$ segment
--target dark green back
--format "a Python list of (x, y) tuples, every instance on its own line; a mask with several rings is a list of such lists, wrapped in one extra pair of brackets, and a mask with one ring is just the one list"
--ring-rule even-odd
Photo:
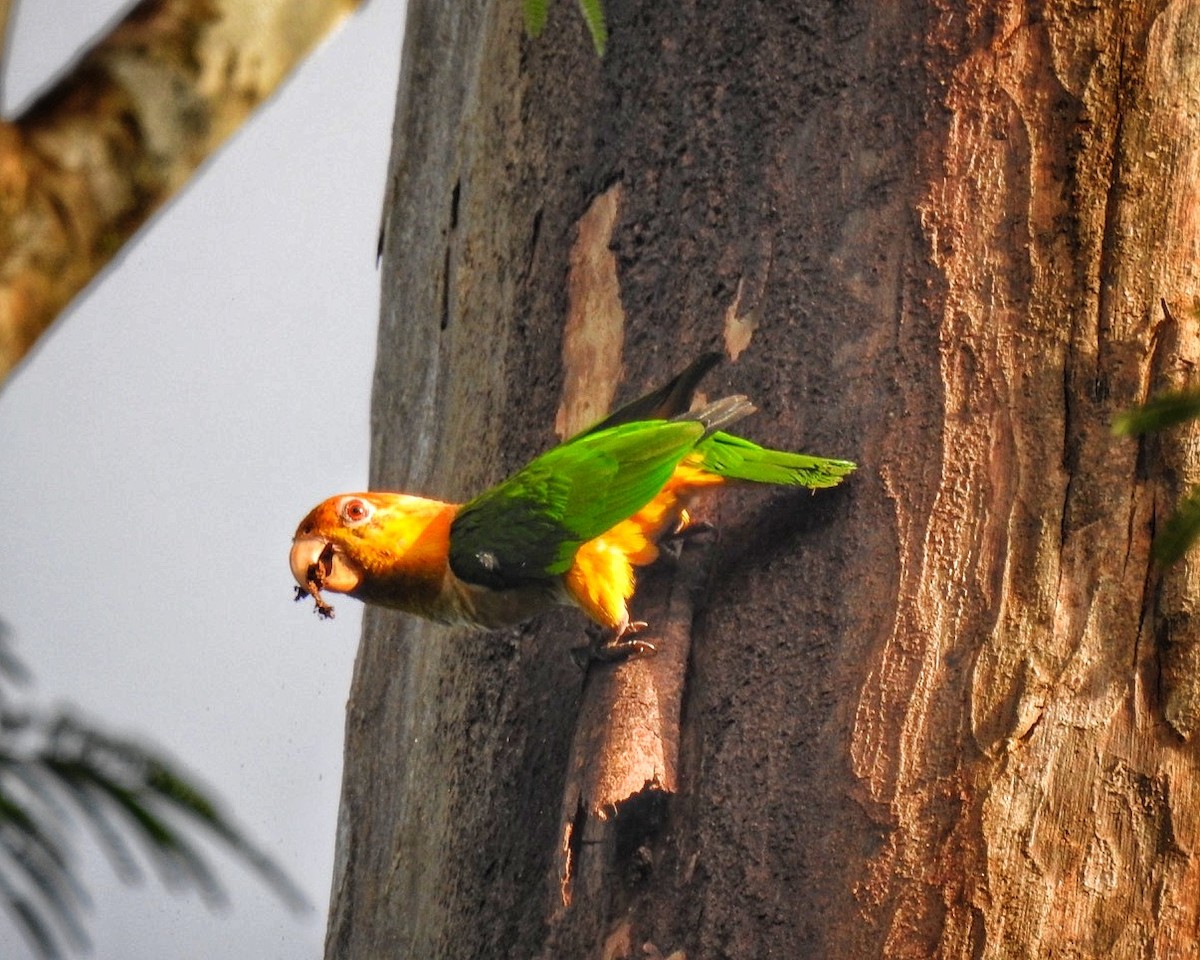
[(542, 455), (507, 480), (466, 504), (452, 523), (450, 535), (450, 566), (456, 575), (466, 581), (500, 589), (519, 586), (560, 575), (568, 569), (579, 546), (635, 513), (659, 492), (681, 460), (704, 435), (705, 426), (696, 420), (633, 422), (578, 436)]

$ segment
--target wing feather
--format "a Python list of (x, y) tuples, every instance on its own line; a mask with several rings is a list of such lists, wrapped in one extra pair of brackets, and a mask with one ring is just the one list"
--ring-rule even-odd
[(704, 425), (696, 420), (634, 422), (579, 436), (543, 454), (507, 480), (466, 504), (455, 518), (450, 530), (450, 566), (459, 579), (499, 589), (520, 586), (566, 572), (579, 547), (639, 510), (659, 492), (681, 460), (704, 435)]

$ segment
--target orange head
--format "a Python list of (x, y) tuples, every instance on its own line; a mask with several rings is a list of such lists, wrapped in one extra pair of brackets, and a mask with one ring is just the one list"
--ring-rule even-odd
[(448, 560), (448, 533), (457, 505), (402, 494), (362, 492), (333, 496), (315, 507), (298, 526), (290, 553), (291, 571), (302, 591), (316, 598), (319, 612), (329, 616), (333, 610), (319, 598), (320, 589), (349, 594), (368, 601), (419, 612), (440, 594)]

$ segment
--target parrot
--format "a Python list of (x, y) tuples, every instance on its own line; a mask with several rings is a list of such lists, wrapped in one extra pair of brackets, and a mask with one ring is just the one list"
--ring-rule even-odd
[(320, 591), (343, 593), (367, 603), (398, 609), (436, 622), (490, 629), (515, 625), (558, 605), (574, 605), (608, 634), (597, 650), (653, 652), (653, 645), (631, 638), (648, 624), (631, 619), (629, 604), (636, 591), (635, 569), (654, 562), (664, 539), (686, 535), (693, 522), (688, 510), (699, 495), (732, 482), (823, 488), (835, 486), (857, 467), (853, 462), (769, 449), (724, 431), (727, 426), (756, 411), (746, 396), (732, 395), (691, 409), (697, 384), (723, 355), (705, 353), (664, 386), (632, 402), (541, 455), (497, 485), (463, 504), (394, 492), (349, 492), (324, 499), (298, 524), (289, 556), (298, 601), (311, 596), (322, 619), (334, 614)]

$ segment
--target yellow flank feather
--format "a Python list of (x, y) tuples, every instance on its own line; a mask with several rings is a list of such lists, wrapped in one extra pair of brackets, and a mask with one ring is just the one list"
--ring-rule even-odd
[(611, 629), (621, 629), (627, 619), (627, 601), (634, 591), (634, 574), (629, 558), (614, 541), (606, 533), (584, 544), (576, 554), (573, 564), (564, 576), (564, 582), (569, 593), (582, 610), (595, 621)]
[(657, 541), (664, 533), (682, 530), (688, 523), (686, 507), (701, 489), (724, 483), (724, 478), (700, 469), (698, 456), (689, 455), (677, 468), (659, 493), (636, 513), (580, 547), (564, 578), (566, 590), (587, 615), (599, 623), (614, 630), (621, 630), (628, 621), (627, 602), (635, 590), (634, 566), (646, 566), (658, 557)]

